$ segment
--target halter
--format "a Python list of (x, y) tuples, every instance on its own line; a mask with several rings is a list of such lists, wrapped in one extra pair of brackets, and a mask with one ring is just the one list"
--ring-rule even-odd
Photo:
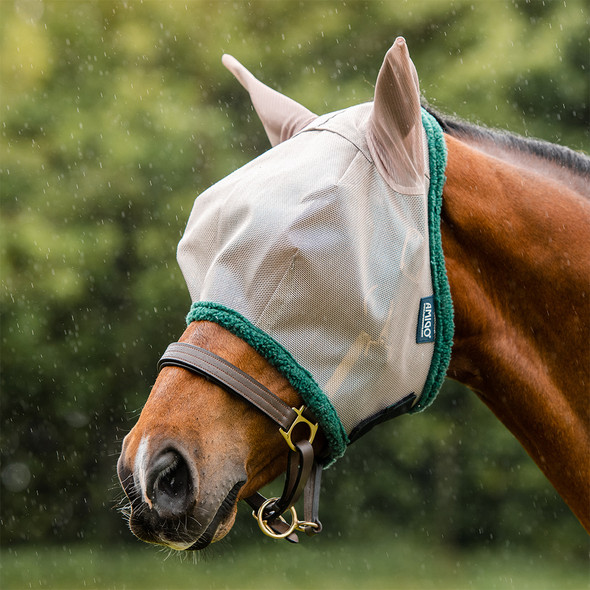
[[(244, 500), (254, 509), (252, 513), (263, 533), (275, 539), (285, 538), (294, 543), (299, 542), (295, 531), (305, 532), (309, 537), (322, 531), (322, 525), (318, 518), (319, 498), (322, 464), (315, 456), (312, 444), (319, 426), (311, 414), (303, 405), (298, 409), (291, 407), (256, 380), (226, 360), (207, 350), (188, 343), (177, 342), (169, 345), (158, 364), (158, 371), (167, 366), (176, 366), (208, 379), (228, 392), (236, 394), (253, 405), (279, 426), (279, 431), (289, 447), (285, 485), (281, 496), (268, 499), (257, 492)], [(308, 439), (293, 441), (294, 430), (301, 423), (309, 428)], [(304, 520), (299, 520), (294, 505), (304, 491)], [(281, 515), (289, 510), (291, 514), (291, 523), (286, 522)]]

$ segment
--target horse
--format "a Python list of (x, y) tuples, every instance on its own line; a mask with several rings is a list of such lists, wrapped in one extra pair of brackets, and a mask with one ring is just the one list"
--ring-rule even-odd
[[(440, 238), (452, 304), (452, 354), (438, 372), (469, 387), (516, 437), (586, 529), (590, 532), (590, 424), (587, 394), (590, 377), (590, 192), (590, 158), (567, 148), (477, 126), (429, 111), (442, 132), (445, 161), (439, 222)], [(320, 469), (342, 453), (320, 407), (300, 385), (289, 350), (279, 347), (287, 362), (276, 362), (265, 345), (214, 314), (189, 314), (187, 329), (162, 360), (159, 375), (137, 422), (124, 440), (117, 473), (130, 504), (129, 527), (139, 539), (178, 550), (201, 549), (224, 537), (235, 523), (238, 500), (249, 499), (264, 533), (292, 540), (296, 529), (312, 535), (322, 529), (317, 516)], [(361, 112), (368, 147), (356, 146), (396, 195), (435, 180), (424, 159), (424, 119), (417, 75), (404, 39), (398, 37), (387, 54), (377, 80), (374, 101)], [(252, 178), (278, 167), (255, 190), (272, 192), (276, 184), (306, 173), (290, 161), (287, 172), (280, 172), (285, 157), (281, 147), (298, 140), (304, 151), (317, 115), (261, 83), (231, 56), (224, 56), (223, 61), (248, 91), (273, 146), (260, 162), (254, 161), (233, 192), (247, 191)], [(380, 410), (373, 408), (365, 412), (378, 417), (365, 427), (362, 418), (344, 428), (345, 445), (385, 418), (407, 411), (421, 402), (415, 393)], [(275, 290), (296, 263), (294, 258), (275, 280), (271, 263), (267, 274), (253, 276), (254, 286), (241, 293), (221, 294), (249, 304), (265, 291), (267, 279)], [(263, 500), (256, 492), (286, 470), (288, 479), (280, 499)], [(239, 225), (244, 219), (224, 216), (223, 185), (214, 196), (218, 204), (214, 228)], [(198, 237), (199, 248), (210, 248), (216, 265), (222, 257), (208, 234)], [(299, 520), (292, 506), (305, 487), (305, 520)], [(338, 153), (309, 151), (308, 157), (337, 163)], [(338, 387), (332, 381), (351, 358), (346, 355), (323, 388)], [(322, 355), (312, 336), (302, 347)], [(252, 238), (254, 249), (265, 240), (264, 233)], [(320, 317), (309, 330), (325, 330)], [(273, 321), (282, 321), (283, 300)], [(292, 525), (279, 515), (291, 510)], [(207, 278), (192, 279), (199, 289)], [(388, 323), (397, 314), (385, 309)], [(208, 215), (205, 199), (200, 218)], [(364, 300), (365, 310), (372, 306), (370, 298)], [(272, 308), (275, 298), (262, 303)]]

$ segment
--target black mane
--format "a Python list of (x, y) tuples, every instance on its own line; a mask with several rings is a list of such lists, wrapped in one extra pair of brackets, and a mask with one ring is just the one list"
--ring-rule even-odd
[(590, 178), (590, 157), (566, 147), (541, 140), (523, 137), (513, 133), (488, 128), (470, 123), (456, 118), (441, 114), (426, 106), (424, 108), (435, 118), (445, 133), (458, 138), (470, 138), (476, 141), (490, 143), (548, 160), (566, 168), (581, 176)]

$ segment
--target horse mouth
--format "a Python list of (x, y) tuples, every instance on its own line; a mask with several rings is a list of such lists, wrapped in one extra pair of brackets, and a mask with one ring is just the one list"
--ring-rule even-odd
[[(197, 499), (192, 495), (194, 487), (183, 461), (175, 459), (162, 471), (158, 462), (154, 471), (159, 475), (147, 478), (150, 502), (147, 502), (136, 484), (132, 471), (120, 460), (118, 466), (118, 475), (129, 503), (123, 512), (127, 518), (130, 529), (135, 536), (146, 542), (161, 545), (177, 550), (200, 550), (223, 537), (231, 528), (237, 507), (237, 498), (240, 490), (246, 483), (245, 479), (236, 482), (218, 506), (215, 514), (203, 532), (199, 522), (208, 522), (207, 515), (211, 513), (203, 506), (203, 510), (196, 509)], [(163, 508), (158, 502), (162, 497), (168, 500)]]
[(232, 512), (236, 511), (237, 496), (246, 481), (239, 481), (230, 490), (219, 506), (214, 516), (207, 526), (204, 532), (195, 540), (196, 534), (192, 533), (186, 521), (197, 523), (194, 512), (194, 502), (185, 517), (167, 518), (160, 518), (154, 509), (149, 508), (136, 497), (131, 501), (131, 512), (129, 516), (129, 526), (134, 535), (145, 542), (161, 545), (179, 551), (189, 551), (200, 550), (225, 536), (233, 524)]
[(221, 503), (214, 517), (203, 534), (189, 547), (185, 549), (190, 551), (203, 549), (216, 540), (216, 534), (219, 526), (225, 522), (236, 507), (238, 493), (245, 483), (245, 481), (240, 481), (235, 484)]

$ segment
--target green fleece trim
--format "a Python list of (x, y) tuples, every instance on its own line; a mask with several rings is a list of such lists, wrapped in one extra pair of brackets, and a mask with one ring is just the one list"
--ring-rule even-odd
[(332, 463), (344, 454), (348, 442), (348, 438), (334, 407), (315, 381), (310, 373), (299, 364), (283, 346), (236, 311), (217, 303), (199, 301), (193, 303), (186, 319), (187, 325), (194, 321), (211, 321), (225, 328), (246, 342), (265, 358), (285, 376), (300, 395), (306, 405), (315, 415), (330, 447), (330, 456), (327, 463)]
[(454, 332), (453, 309), (450, 288), (447, 276), (441, 238), (440, 221), (447, 155), (446, 145), (442, 130), (434, 118), (422, 108), (422, 120), (428, 141), (430, 174), (428, 220), (430, 248), (430, 260), (435, 303), (436, 325), (435, 345), (429, 373), (419, 402), (412, 408), (411, 413), (422, 411), (433, 402), (444, 380), (449, 365)]

